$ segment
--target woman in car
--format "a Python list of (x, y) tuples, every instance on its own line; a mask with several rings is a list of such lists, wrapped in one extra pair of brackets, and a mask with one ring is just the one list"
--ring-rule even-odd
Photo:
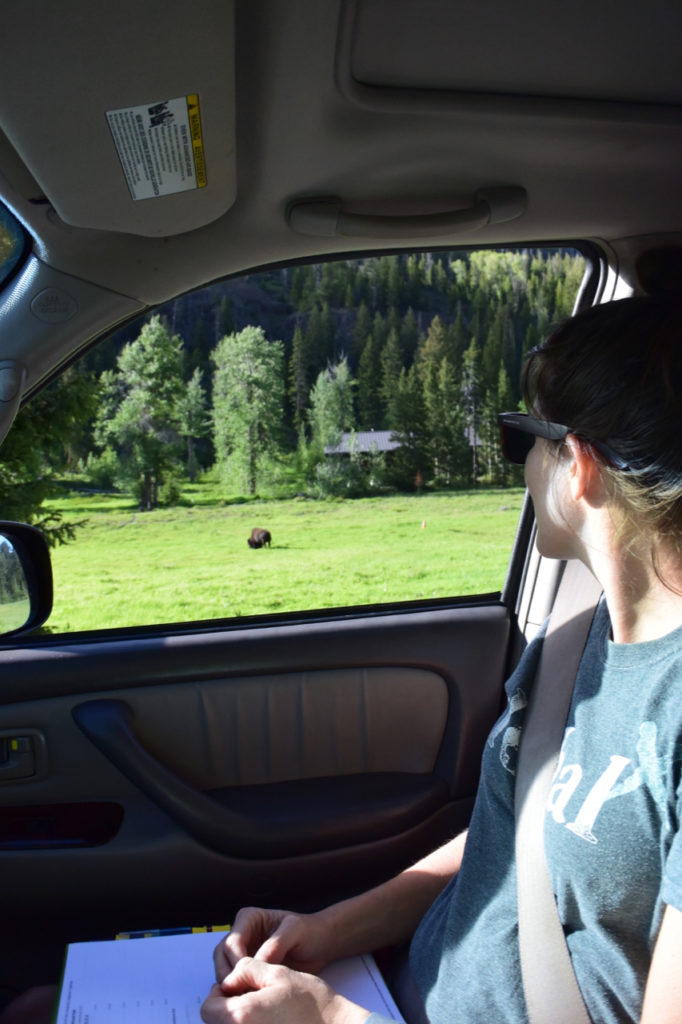
[[(588, 1013), (594, 1022), (639, 1021), (661, 1024), (682, 1020), (682, 444), (682, 353), (679, 302), (634, 297), (589, 310), (563, 324), (529, 358), (524, 371), (524, 394), (533, 415), (502, 424), (508, 453), (525, 464), (526, 481), (535, 505), (540, 553), (548, 557), (582, 560), (597, 578), (604, 590), (578, 672), (559, 762), (546, 812), (545, 843), (552, 882), (574, 969)], [(374, 890), (309, 915), (250, 908), (238, 912), (231, 934), (215, 949), (216, 984), (201, 1009), (206, 1024), (323, 1021), (327, 1024), (363, 1024), (369, 1012), (336, 994), (313, 974), (329, 961), (412, 939), (410, 965), (420, 999), (408, 1016), (425, 1016), (432, 1024), (521, 1022), (527, 1019), (518, 955), (514, 838), (514, 755), (504, 745), (509, 725), (520, 730), (542, 643), (542, 634), (528, 648), (507, 686), (509, 709), (487, 742), (475, 810), (468, 832)]]

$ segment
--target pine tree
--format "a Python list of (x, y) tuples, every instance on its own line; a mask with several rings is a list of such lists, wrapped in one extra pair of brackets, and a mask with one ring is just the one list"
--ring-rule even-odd
[(378, 345), (379, 350), (382, 349), (388, 336), (389, 328), (387, 321), (381, 313), (377, 312), (374, 317), (372, 325), (372, 333)]
[(432, 320), (427, 333), (417, 350), (416, 363), (420, 379), (424, 382), (429, 374), (437, 373), (442, 360), (447, 357), (447, 340), (445, 328), (439, 316), (435, 316)]
[(420, 302), (421, 290), (424, 283), (423, 268), (419, 254), (412, 253), (407, 258), (407, 292), (406, 299), (410, 306), (419, 306)]
[(401, 371), (403, 367), (401, 345), (396, 330), (391, 330), (381, 351), (380, 360), (381, 373), (380, 396), (383, 410), (382, 423), (388, 423), (388, 413), (393, 397), (396, 393)]
[(401, 359), (406, 366), (411, 365), (415, 357), (419, 341), (419, 333), (416, 316), (412, 307), (410, 305), (402, 321), (399, 332), (399, 337), (401, 352)]
[(447, 359), (443, 359), (438, 373), (437, 386), (438, 422), (433, 424), (434, 456), (434, 468), (438, 465), (439, 471), (437, 475), (445, 485), (466, 484), (471, 481), (471, 462), (470, 445), (467, 437), (465, 412), (462, 405), (461, 389), (453, 368)]
[(471, 477), (473, 484), (477, 482), (479, 471), (478, 459), (480, 439), (479, 432), (484, 395), (481, 381), (480, 354), (476, 338), (473, 338), (463, 357), (463, 369), (461, 382), (462, 396), (462, 403), (465, 415), (465, 426), (467, 438), (471, 452)]
[(490, 483), (502, 486), (509, 482), (513, 469), (502, 454), (498, 424), (498, 413), (514, 410), (513, 396), (508, 377), (504, 366), (500, 366), (496, 386), (487, 392), (481, 407), (479, 422), (480, 452), (480, 460)]
[(289, 394), (294, 412), (294, 424), (298, 433), (305, 422), (312, 368), (309, 347), (309, 337), (298, 324), (294, 331), (291, 355), (289, 363)]
[(217, 308), (216, 323), (216, 337), (220, 338), (234, 331), (234, 312), (232, 299), (227, 296), (223, 296)]
[(407, 490), (421, 489), (431, 473), (427, 450), (426, 416), (421, 385), (415, 364), (408, 370), (402, 368), (397, 387), (388, 410), (388, 420), (393, 439), (399, 442), (400, 446), (394, 453), (391, 471), (393, 479), (397, 486)]
[(292, 273), (291, 289), (291, 300), (295, 310), (301, 312), (312, 309), (315, 303), (317, 294), (313, 267), (309, 265), (295, 267)]
[(67, 466), (68, 453), (77, 451), (83, 436), (82, 425), (95, 415), (99, 398), (99, 386), (93, 374), (70, 368), (55, 381), (38, 393), (18, 413), (14, 424), (3, 442), (0, 454), (0, 503), (5, 519), (24, 522), (39, 527), (50, 545), (64, 543), (74, 537), (75, 525), (64, 521), (61, 512), (46, 509), (42, 503), (57, 492), (57, 479)]
[(201, 373), (209, 369), (210, 363), (209, 351), (212, 346), (212, 340), (209, 344), (206, 322), (203, 316), (195, 321), (190, 350), (187, 354), (186, 361), (188, 370), (199, 369)]
[(352, 365), (357, 366), (363, 349), (367, 339), (372, 330), (372, 317), (367, 305), (363, 300), (360, 304), (357, 310), (351, 336), (350, 349), (350, 358)]
[(456, 309), (456, 314), (454, 322), (448, 326), (447, 352), (449, 360), (454, 368), (457, 377), (461, 377), (462, 364), (463, 356), (468, 344), (468, 338), (463, 319), (462, 308), (462, 303), (458, 301)]
[(383, 413), (381, 397), (381, 350), (377, 337), (373, 333), (368, 336), (360, 358), (357, 377), (357, 398), (358, 422), (361, 429), (370, 430), (380, 427), (383, 421)]
[(395, 255), (386, 258), (389, 262), (387, 285), (387, 309), (392, 309), (399, 310), (403, 297), (403, 278), (402, 257)]
[(505, 335), (506, 317), (506, 307), (501, 303), (496, 306), (492, 321), (482, 348), (481, 357), (481, 368), (482, 384), (485, 390), (495, 388), (502, 357)]
[(335, 334), (334, 319), (327, 303), (315, 303), (306, 325), (304, 344), (309, 357), (313, 373), (317, 372), (329, 362), (334, 360)]

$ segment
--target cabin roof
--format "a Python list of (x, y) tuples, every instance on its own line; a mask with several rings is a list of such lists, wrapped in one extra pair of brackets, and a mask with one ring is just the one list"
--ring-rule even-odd
[(389, 430), (372, 430), (370, 431), (343, 432), (340, 443), (336, 446), (325, 446), (324, 450), (326, 455), (336, 454), (347, 455), (352, 451), (359, 455), (374, 451), (383, 452), (393, 451), (401, 446), (401, 442), (396, 439), (394, 433)]

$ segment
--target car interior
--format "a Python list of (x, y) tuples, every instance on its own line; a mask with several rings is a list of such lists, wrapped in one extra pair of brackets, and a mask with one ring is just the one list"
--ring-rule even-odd
[[(119, 0), (115, 8), (79, 0), (26, 0), (5, 10), (0, 52), (0, 204), (20, 227), (0, 285), (0, 436), (6, 436), (19, 409), (82, 354), (129, 321), (186, 292), (238, 274), (342, 257), (415, 250), (571, 247), (584, 254), (586, 268), (577, 308), (644, 291), (678, 265), (682, 234), (682, 82), (678, 73), (682, 7), (660, 0), (644, 5), (480, 1), (474, 5), (442, 0), (206, 0), (193, 8), (157, 0)], [(39, 537), (6, 521), (0, 528), (24, 568), (29, 614), (0, 639), (0, 876), (3, 880), (0, 992), (4, 1001), (34, 984), (58, 982), (66, 942), (112, 937), (120, 931), (224, 922), (245, 904), (312, 909), (378, 883), (466, 827), (475, 796), (481, 750), (502, 706), (504, 679), (553, 604), (562, 566), (537, 554), (531, 501), (525, 499), (503, 589), (495, 594), (288, 614), (244, 623), (236, 619), (62, 635), (30, 632), (49, 615), (52, 583), (47, 552)], [(194, 179), (179, 186), (137, 178), (129, 148), (143, 109), (163, 119), (175, 102), (188, 112), (177, 152), (193, 162)]]

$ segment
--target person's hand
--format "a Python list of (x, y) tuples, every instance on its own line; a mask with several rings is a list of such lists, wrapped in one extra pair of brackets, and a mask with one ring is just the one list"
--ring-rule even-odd
[(363, 1024), (369, 1012), (341, 996), (318, 977), (292, 970), (282, 965), (244, 956), (222, 983), (214, 985), (201, 1009), (201, 1018), (204, 1024)]
[(331, 959), (325, 949), (325, 931), (317, 914), (304, 915), (278, 910), (269, 910), (250, 907), (239, 910), (229, 934), (219, 943), (214, 952), (216, 978), (219, 984), (243, 957), (250, 957), (276, 964), (283, 963), (294, 969), (315, 974)]
[(28, 990), (8, 1004), (0, 1014), (0, 1024), (47, 1024), (56, 1019), (57, 1007), (59, 999), (59, 988), (55, 985), (43, 985)]

